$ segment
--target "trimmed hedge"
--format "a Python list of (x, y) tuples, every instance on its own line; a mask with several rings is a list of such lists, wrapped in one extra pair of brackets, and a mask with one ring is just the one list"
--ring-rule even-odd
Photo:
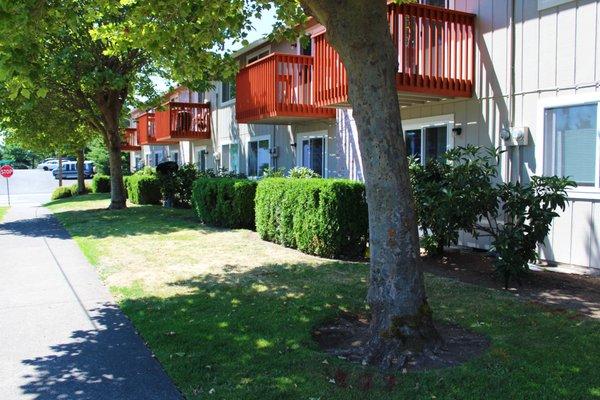
[(254, 201), (257, 183), (247, 179), (225, 178), (212, 178), (206, 177), (195, 180), (193, 186), (192, 201), (193, 207), (201, 222), (210, 225), (231, 228), (241, 228), (254, 229), (255, 221)]
[(111, 189), (110, 180), (110, 176), (101, 174), (95, 174), (92, 180), (92, 192), (95, 193), (109, 193)]
[(270, 178), (259, 181), (256, 193), (256, 228), (261, 238), (314, 255), (332, 258), (360, 258), (364, 257), (368, 240), (368, 216), (364, 185), (356, 181), (337, 179), (301, 179)]
[(157, 176), (145, 174), (135, 174), (127, 177), (124, 181), (128, 198), (132, 203), (139, 204), (161, 204), (162, 198), (160, 188), (160, 183)]
[(51, 196), (51, 200), (55, 200), (72, 197), (73, 195), (71, 188), (67, 186), (62, 186), (64, 187), (58, 187), (52, 192)]

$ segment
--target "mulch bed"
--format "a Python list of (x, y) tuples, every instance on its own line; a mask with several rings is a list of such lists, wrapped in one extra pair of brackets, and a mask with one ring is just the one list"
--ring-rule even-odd
[[(600, 277), (546, 271), (532, 271), (522, 278), (520, 284), (512, 281), (508, 291), (525, 300), (554, 312), (563, 312), (567, 310), (574, 310), (587, 317), (600, 319)], [(423, 257), (423, 265), (424, 271), (440, 276), (456, 279), (462, 282), (496, 289), (504, 290), (502, 280), (495, 275), (492, 260), (483, 253), (468, 251), (462, 251), (451, 249), (441, 258)]]

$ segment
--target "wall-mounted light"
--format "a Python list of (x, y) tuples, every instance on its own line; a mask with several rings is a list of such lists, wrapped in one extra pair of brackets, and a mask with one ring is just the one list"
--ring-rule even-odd
[(462, 134), (462, 128), (460, 127), (456, 127), (452, 128), (452, 131), (454, 135), (459, 136)]
[(292, 148), (296, 148), (297, 147), (297, 143), (293, 142), (295, 143), (291, 143), (290, 145)]

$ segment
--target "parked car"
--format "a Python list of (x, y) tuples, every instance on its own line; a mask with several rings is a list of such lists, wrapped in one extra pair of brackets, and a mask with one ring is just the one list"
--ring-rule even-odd
[[(62, 179), (77, 179), (77, 163), (74, 161), (64, 161), (62, 167)], [(84, 177), (87, 179), (93, 177), (94, 173), (94, 166), (93, 162), (89, 161), (84, 161)], [(59, 168), (54, 168), (53, 173), (55, 179), (58, 179)]]
[(57, 168), (59, 164), (59, 160), (55, 158), (47, 158), (42, 161), (42, 162), (38, 164), (37, 168), (39, 169), (43, 169), (45, 171), (51, 171)]

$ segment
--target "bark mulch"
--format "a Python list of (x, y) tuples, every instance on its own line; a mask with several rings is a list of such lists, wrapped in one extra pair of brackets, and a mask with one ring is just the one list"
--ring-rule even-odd
[[(521, 278), (521, 283), (511, 282), (508, 291), (525, 300), (558, 313), (568, 310), (574, 310), (583, 315), (591, 318), (600, 319), (600, 277), (596, 276), (570, 274), (551, 271), (552, 266), (542, 271), (531, 271), (525, 276)], [(425, 271), (439, 276), (456, 279), (463, 282), (496, 289), (504, 290), (502, 280), (495, 275), (492, 260), (483, 253), (450, 249), (442, 258), (423, 257), (423, 266)]]

